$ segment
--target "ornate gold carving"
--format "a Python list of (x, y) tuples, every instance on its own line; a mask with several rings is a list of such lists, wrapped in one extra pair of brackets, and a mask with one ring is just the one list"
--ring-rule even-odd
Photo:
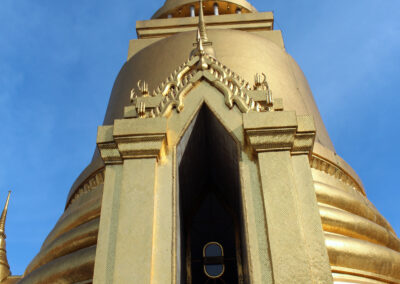
[(130, 101), (132, 104), (135, 103), (135, 102), (137, 98), (137, 96), (134, 89), (132, 89), (130, 95)]
[(328, 161), (318, 156), (313, 155), (310, 160), (310, 166), (315, 169), (322, 171), (332, 176), (350, 186), (354, 189), (361, 193), (362, 195), (366, 196), (366, 194), (362, 187), (349, 175), (343, 170), (339, 167)]
[(257, 73), (255, 76), (255, 83), (253, 89), (256, 90), (266, 90), (268, 89), (268, 85), (266, 80), (267, 80), (266, 76), (263, 72), (262, 74)]
[(131, 90), (130, 101), (134, 108), (130, 107), (129, 108), (125, 110), (124, 117), (127, 118), (136, 118), (134, 117), (145, 118), (146, 116), (146, 102), (142, 100), (139, 100), (142, 98), (149, 97), (148, 86), (148, 84), (144, 81), (140, 80), (137, 82), (137, 86), (140, 91), (141, 95), (140, 97), (137, 95), (134, 89)]
[(267, 82), (267, 78), (265, 74), (266, 73), (259, 74), (258, 72), (255, 76), (255, 83), (253, 89), (253, 90), (264, 91), (266, 96), (266, 110), (268, 111), (272, 111), (274, 110), (273, 105), (274, 104), (272, 96), (272, 91), (271, 91)]
[(230, 109), (235, 105), (244, 113), (251, 111), (259, 112), (265, 110), (259, 103), (254, 101), (247, 93), (251, 91), (250, 84), (241, 77), (208, 54), (204, 53), (190, 58), (170, 74), (153, 92), (153, 96), (162, 98), (160, 103), (156, 106), (145, 110), (148, 114), (141, 113), (144, 116), (153, 117), (168, 116), (174, 108), (179, 112), (184, 108), (183, 99), (192, 88), (201, 80), (205, 80), (215, 87), (224, 95), (226, 104)]
[[(187, 94), (199, 81), (203, 80), (207, 81), (224, 95), (226, 105), (231, 109), (235, 104), (243, 114), (252, 111), (259, 112), (261, 111), (273, 111), (273, 103), (272, 94), (266, 81), (266, 75), (256, 75), (256, 88), (266, 92), (265, 96), (266, 107), (255, 101), (249, 94), (252, 90), (249, 83), (244, 80), (243, 78), (215, 59), (215, 54), (207, 35), (202, 8), (202, 1), (200, 1), (200, 12), (197, 35), (197, 39), (195, 44), (196, 48), (192, 52), (188, 60), (171, 73), (152, 93), (152, 96), (160, 98), (160, 103), (154, 107), (148, 107), (140, 102), (135, 94), (131, 92), (131, 102), (136, 105), (137, 112), (139, 117), (148, 117), (152, 118), (157, 117), (168, 116), (174, 108), (179, 113), (184, 107), (183, 99)], [(138, 86), (143, 96), (148, 95), (148, 87), (146, 83), (139, 81)]]
[(137, 108), (137, 112), (140, 118), (142, 118), (146, 117), (145, 105), (145, 101), (144, 103), (143, 101), (139, 103)]
[(148, 84), (144, 81), (140, 80), (137, 82), (137, 86), (143, 97), (144, 96), (148, 96), (149, 94), (148, 88)]
[(66, 209), (78, 199), (82, 196), (88, 193), (99, 186), (100, 185), (104, 183), (104, 169), (101, 169), (103, 170), (97, 172), (84, 181), (79, 188), (71, 198), (68, 204), (67, 205)]

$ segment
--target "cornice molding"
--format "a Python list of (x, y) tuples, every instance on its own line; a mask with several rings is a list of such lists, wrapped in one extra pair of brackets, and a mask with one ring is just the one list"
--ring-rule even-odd
[(348, 174), (343, 169), (329, 161), (321, 157), (314, 154), (313, 154), (310, 159), (310, 166), (315, 169), (326, 173), (334, 177), (344, 183), (348, 185), (360, 193), (364, 196), (366, 196), (366, 194), (363, 188)]
[(151, 158), (160, 158), (163, 151), (163, 147), (166, 142), (167, 126), (166, 118), (160, 117), (159, 118), (145, 119), (127, 119), (115, 120), (114, 125), (110, 126), (100, 126), (98, 129), (97, 143), (102, 159), (106, 165), (117, 164), (121, 164), (126, 159)]
[(69, 202), (66, 207), (66, 209), (82, 196), (90, 192), (95, 189), (99, 186), (103, 184), (104, 184), (104, 168), (102, 168), (102, 169), (94, 173), (81, 184), (78, 189), (71, 198)]
[(314, 122), (312, 116), (297, 116), (295, 112), (290, 112), (284, 111), (282, 112), (275, 112), (253, 113), (243, 114), (244, 130), (246, 134), (248, 143), (254, 152), (258, 153), (262, 152), (281, 151), (290, 151), (292, 155), (310, 155), (313, 147), (316, 133)]

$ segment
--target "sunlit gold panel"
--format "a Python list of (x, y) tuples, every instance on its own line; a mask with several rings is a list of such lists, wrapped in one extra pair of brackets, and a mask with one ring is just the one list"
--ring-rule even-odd
[(30, 273), (39, 267), (44, 265), (49, 262), (55, 259), (78, 250), (97, 244), (97, 239), (99, 224), (99, 219), (95, 219), (91, 221), (83, 224), (71, 230), (57, 238), (44, 249), (42, 249), (40, 253), (29, 266), (26, 271), (26, 275)]
[(45, 241), (38, 255), (31, 261), (24, 274), (29, 276), (31, 272), (36, 274), (35, 269), (45, 267), (50, 261), (50, 263), (67, 254), (95, 244), (97, 240), (98, 220), (100, 213), (102, 194), (102, 185), (95, 189), (83, 195), (70, 206), (68, 208), (61, 217), (56, 225)]
[(391, 226), (388, 223), (374, 208), (369, 207), (367, 203), (362, 195), (355, 191), (353, 194), (332, 186), (319, 182), (314, 182), (314, 184), (318, 202), (337, 207), (344, 210), (352, 213), (372, 221), (389, 230), (392, 230)]
[(96, 250), (96, 246), (92, 246), (67, 255), (54, 260), (36, 270), (22, 279), (19, 283), (22, 284), (26, 284), (30, 283), (35, 284), (62, 283), (77, 283), (89, 280), (91, 280), (93, 276), (93, 270)]
[(324, 231), (345, 235), (351, 237), (360, 239), (382, 245), (397, 251), (400, 251), (400, 242), (393, 234), (393, 233), (371, 221), (364, 218), (336, 208), (330, 207), (320, 204), (319, 209), (322, 221)]
[(330, 233), (325, 233), (326, 244), (331, 265), (334, 272), (339, 270), (356, 272), (360, 274), (380, 280), (391, 281), (395, 283), (399, 283), (398, 279), (400, 279), (400, 253), (382, 246), (370, 243), (370, 242)]
[(90, 192), (87, 195), (83, 196), (68, 208), (63, 214), (51, 232), (46, 239), (43, 245), (43, 248), (47, 246), (51, 242), (61, 235), (70, 230), (84, 223), (99, 217), (100, 216), (100, 212), (102, 196), (102, 186), (97, 189)]
[(359, 276), (349, 274), (341, 273), (334, 273), (332, 274), (334, 281), (335, 284), (347, 284), (345, 283), (352, 284), (384, 284), (388, 282), (386, 281), (382, 282), (384, 281), (375, 280), (370, 278)]

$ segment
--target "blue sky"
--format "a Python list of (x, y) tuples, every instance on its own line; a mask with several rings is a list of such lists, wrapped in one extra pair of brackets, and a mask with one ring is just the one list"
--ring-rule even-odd
[[(163, 0), (137, 1), (72, 0), (66, 1), (38, 0), (2, 0), (0, 4), (0, 108), (1, 133), (0, 146), (2, 150), (0, 168), (0, 204), (4, 203), (8, 189), (13, 190), (7, 222), (7, 248), (9, 260), (13, 274), (21, 274), (40, 248), (42, 243), (62, 213), (70, 186), (90, 161), (95, 145), (97, 126), (102, 123), (113, 81), (126, 58), (129, 40), (135, 37), (135, 21), (149, 18), (162, 4)], [(252, 4), (260, 11), (275, 11), (275, 29), (282, 29), (287, 50), (298, 62), (307, 76), (323, 118), (337, 151), (357, 172), (363, 181), (368, 197), (393, 226), (396, 232), (400, 234), (400, 198), (398, 181), (399, 159), (400, 84), (400, 2), (396, 0), (324, 0), (277, 0), (273, 1), (253, 0)]]

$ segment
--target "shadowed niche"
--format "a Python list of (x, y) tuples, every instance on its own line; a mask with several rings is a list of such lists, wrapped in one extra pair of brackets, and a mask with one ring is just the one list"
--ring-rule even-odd
[[(223, 126), (212, 113), (207, 106), (203, 105), (197, 116), (192, 122), (178, 146), (179, 180), (180, 263), (181, 283), (244, 283), (243, 277), (242, 228), (243, 230), (238, 156), (238, 145)], [(224, 256), (204, 257), (205, 246), (212, 242), (222, 245)], [(223, 269), (222, 275), (216, 278), (211, 277), (219, 274)]]

